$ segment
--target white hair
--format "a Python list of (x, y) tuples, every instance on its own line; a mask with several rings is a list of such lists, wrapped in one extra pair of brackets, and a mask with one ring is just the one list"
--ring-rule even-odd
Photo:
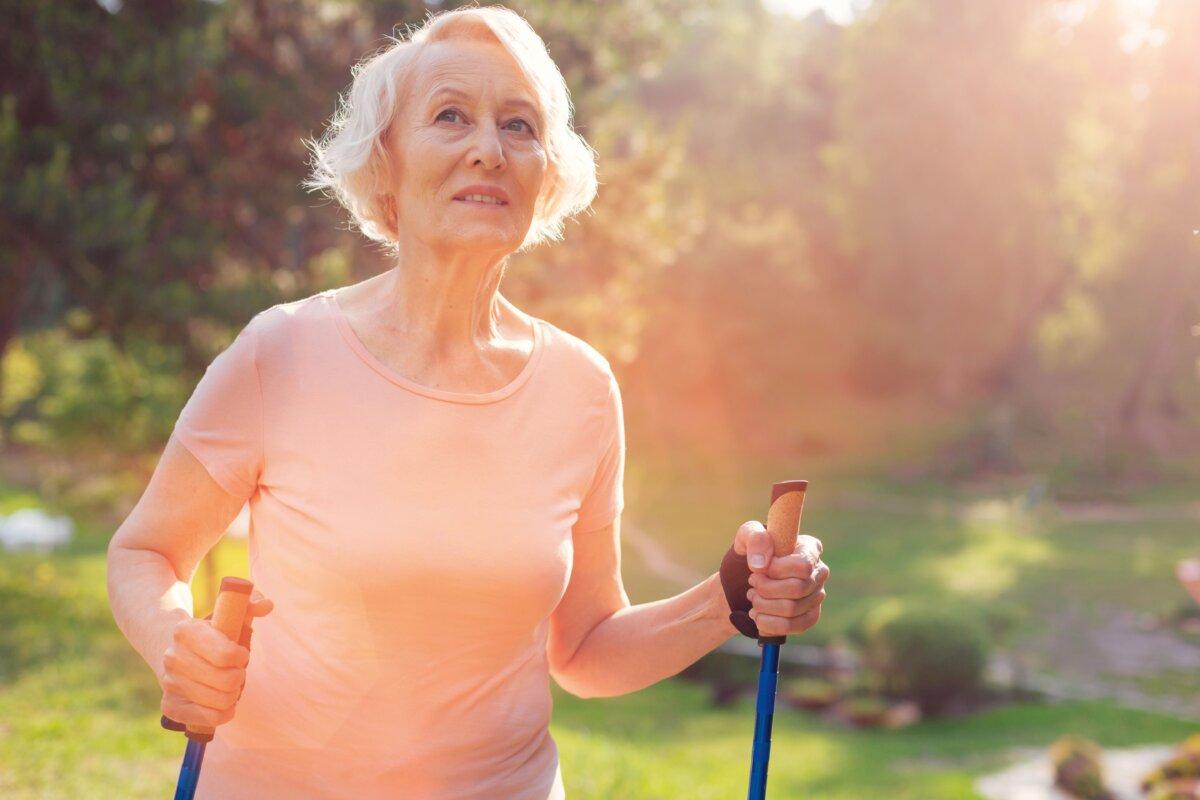
[(397, 87), (411, 87), (417, 57), (426, 44), (455, 38), (495, 40), (511, 53), (534, 91), (544, 122), (543, 144), (549, 163), (526, 238), (519, 249), (526, 250), (545, 240), (562, 240), (565, 219), (589, 207), (597, 192), (596, 152), (572, 127), (573, 108), (564, 78), (548, 52), (545, 43), (524, 18), (507, 7), (459, 7), (432, 15), (414, 32), (406, 40), (388, 36), (390, 43), (353, 66), (349, 100), (339, 95), (339, 107), (320, 141), (304, 140), (312, 153), (312, 176), (301, 184), (309, 190), (324, 190), (350, 212), (354, 224), (371, 240), (396, 246), (398, 235), (379, 190), (382, 161), (387, 158), (383, 138), (402, 98)]

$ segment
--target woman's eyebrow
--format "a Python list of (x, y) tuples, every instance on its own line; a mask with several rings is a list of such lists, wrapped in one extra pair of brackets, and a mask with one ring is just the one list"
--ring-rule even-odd
[[(444, 96), (449, 96), (456, 97), (468, 100), (472, 99), (470, 95), (463, 91), (452, 87), (442, 87), (432, 94), (429, 101), (432, 104)], [(521, 107), (526, 109), (540, 121), (540, 115), (538, 114), (536, 105), (524, 99), (518, 98), (510, 98), (504, 104), (509, 107)]]

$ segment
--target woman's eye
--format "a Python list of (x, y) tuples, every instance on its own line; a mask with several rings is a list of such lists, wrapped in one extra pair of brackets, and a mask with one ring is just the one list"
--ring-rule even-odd
[[(449, 108), (440, 112), (434, 120), (438, 121), (449, 115), (453, 115), (461, 118), (461, 114), (457, 109)], [(525, 125), (529, 133), (533, 134), (536, 133), (533, 125), (522, 118), (516, 118), (507, 123), (510, 125), (514, 123), (520, 123)]]

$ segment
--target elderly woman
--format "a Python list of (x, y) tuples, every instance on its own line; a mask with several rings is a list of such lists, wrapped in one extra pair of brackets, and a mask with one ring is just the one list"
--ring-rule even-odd
[[(517, 308), (498, 292), (509, 255), (561, 233), (563, 219), (589, 206), (596, 190), (594, 153), (572, 129), (566, 84), (535, 32), (513, 11), (486, 6), (443, 13), (358, 67), (351, 93), (316, 152), (314, 186), (331, 187), (366, 235), (393, 248), (396, 266), (366, 281), (271, 307), (256, 315), (212, 363), (182, 411), (149, 486), (109, 547), (109, 594), (118, 625), (160, 679), (163, 713), (182, 723), (220, 726), (207, 754), (196, 797), (226, 800), (284, 798), (544, 799), (565, 797), (555, 741), (550, 737), (550, 675), (569, 693), (585, 698), (621, 695), (674, 675), (736, 633), (718, 572), (678, 596), (631, 607), (620, 578), (619, 533), (625, 446), (620, 390), (606, 359), (585, 342)], [(751, 520), (736, 530), (732, 549), (751, 558), (753, 614), (764, 636), (803, 632), (817, 622), (828, 573), (815, 538), (801, 536), (795, 554), (774, 555), (762, 524)], [(257, 589), (250, 612), (259, 617), (252, 653), (191, 616), (190, 575), (246, 501), (250, 509), (250, 572)]]

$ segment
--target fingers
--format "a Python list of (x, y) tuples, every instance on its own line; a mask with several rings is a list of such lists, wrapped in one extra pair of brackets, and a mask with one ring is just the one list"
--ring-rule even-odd
[(252, 591), (249, 607), (248, 605), (247, 615), (251, 617), (261, 617), (270, 613), (274, 607), (273, 601), (264, 597), (257, 589)]
[(178, 625), (174, 630), (173, 642), (180, 649), (189, 650), (215, 667), (245, 667), (249, 659), (249, 650), (227, 638), (209, 624), (199, 621)]
[(752, 574), (748, 580), (751, 586), (755, 588), (760, 596), (770, 598), (797, 598), (805, 596), (825, 584), (831, 572), (829, 566), (820, 560), (810, 575), (807, 568), (803, 569), (803, 575), (775, 578), (768, 574)]
[(235, 713), (236, 705), (223, 709), (216, 709), (200, 705), (187, 700), (172, 693), (164, 693), (161, 705), (161, 712), (170, 719), (183, 724), (193, 726), (201, 725), (211, 727), (217, 727), (233, 719)]
[(735, 552), (747, 557), (747, 562), (752, 571), (759, 572), (764, 571), (769, 565), (774, 554), (774, 545), (764, 525), (758, 521), (749, 521), (742, 524), (736, 532), (733, 547)]
[(804, 631), (816, 623), (819, 618), (821, 605), (826, 597), (825, 584), (830, 572), (829, 566), (820, 561), (811, 576), (803, 579), (795, 578), (774, 579), (762, 574), (752, 574), (749, 580), (752, 586), (746, 593), (754, 608), (749, 613), (763, 635), (785, 635)]
[(163, 659), (164, 676), (182, 676), (195, 683), (203, 685), (215, 691), (226, 692), (239, 690), (245, 679), (245, 669), (237, 667), (217, 667), (189, 649), (176, 647), (172, 645), (166, 652)]
[(786, 598), (774, 599), (757, 596), (754, 589), (749, 590), (749, 596), (756, 612), (788, 619), (797, 617), (823, 602), (826, 595), (826, 591), (822, 588), (800, 598)]
[(766, 571), (769, 576), (776, 579), (790, 577), (806, 578), (820, 561), (824, 546), (818, 538), (804, 534), (798, 536), (795, 548), (791, 554), (774, 558)]
[(761, 636), (784, 636), (803, 632), (814, 626), (819, 620), (822, 606), (816, 605), (810, 610), (794, 618), (786, 618), (769, 614), (760, 614), (754, 611), (750, 611), (750, 616), (754, 619)]
[(235, 705), (240, 696), (242, 687), (240, 683), (235, 683), (227, 690), (218, 689), (200, 682), (181, 672), (168, 672), (162, 681), (163, 693), (173, 695), (182, 700), (217, 711), (229, 709)]

